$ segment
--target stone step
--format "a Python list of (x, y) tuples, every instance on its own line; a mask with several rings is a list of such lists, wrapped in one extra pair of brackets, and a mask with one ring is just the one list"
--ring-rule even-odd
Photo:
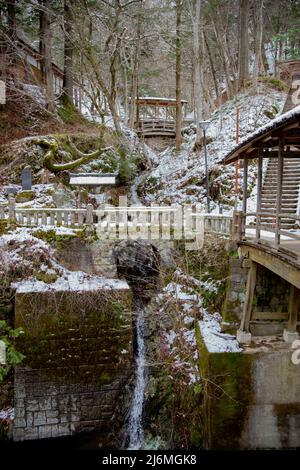
[[(276, 202), (277, 198), (276, 199), (276, 194), (262, 194), (262, 201), (264, 200), (270, 202), (268, 203), (275, 202)], [(283, 196), (282, 201), (286, 203), (298, 203), (298, 195), (294, 197), (287, 197)]]
[[(270, 204), (268, 203), (262, 202), (261, 205), (261, 207), (269, 210), (274, 210), (275, 212), (276, 204), (274, 203)], [(292, 205), (282, 204), (282, 210), (287, 209), (292, 209), (296, 214), (297, 210), (297, 205)]]
[[(283, 176), (284, 179), (290, 179), (292, 178), (296, 180), (297, 182), (300, 178), (300, 174), (297, 172), (292, 172), (290, 173), (284, 173)], [(269, 180), (267, 179), (277, 180), (277, 173), (266, 173), (265, 178), (264, 176), (264, 181)]]
[[(289, 189), (289, 188), (294, 190), (298, 190), (299, 188), (300, 187), (296, 184), (292, 183), (288, 185), (284, 183), (282, 187), (285, 189)], [(271, 189), (275, 189), (276, 191), (276, 188), (274, 188), (274, 183), (268, 182), (263, 185), (263, 189), (269, 188)]]
[[(294, 172), (292, 173), (285, 173), (283, 174), (283, 178), (289, 178), (287, 179), (294, 178), (297, 180), (298, 180), (300, 176), (298, 173), (294, 173)], [(264, 180), (269, 179), (276, 179), (277, 181), (277, 173), (267, 173), (265, 176)]]
[[(296, 173), (284, 173), (283, 175), (283, 179), (289, 179), (287, 180), (294, 179), (296, 180), (294, 181), (298, 181), (300, 178), (300, 174)], [(269, 173), (265, 175), (264, 181), (271, 179), (272, 180), (277, 180), (277, 174), (275, 173)]]
[[(274, 218), (265, 216), (263, 217), (260, 218), (260, 219), (262, 223), (265, 222), (270, 224), (271, 225), (275, 225), (276, 219), (274, 215)], [(281, 219), (282, 223), (282, 224), (291, 225), (296, 225), (297, 223), (298, 222), (294, 219), (290, 219), (286, 218), (287, 219)]]

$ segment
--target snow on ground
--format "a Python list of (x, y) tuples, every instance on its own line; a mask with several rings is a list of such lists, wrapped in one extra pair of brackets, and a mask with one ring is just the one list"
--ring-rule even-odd
[[(54, 252), (50, 245), (41, 239), (36, 237), (35, 233), (42, 228), (28, 228), (22, 227), (1, 236), (0, 241), (0, 275), (7, 276), (7, 272), (11, 274), (14, 281), (11, 286), (19, 292), (31, 292), (60, 291), (64, 290), (71, 291), (82, 291), (102, 289), (129, 289), (127, 282), (114, 279), (107, 279), (102, 277), (89, 275), (81, 271), (72, 272), (60, 265), (55, 258)], [(57, 234), (64, 235), (75, 235), (77, 231), (62, 227), (44, 227), (48, 230), (55, 230)], [(49, 282), (36, 279), (36, 276), (43, 275), (53, 275)]]
[(221, 320), (221, 316), (217, 313), (212, 315), (204, 311), (203, 314), (203, 320), (199, 320), (199, 325), (202, 337), (209, 352), (215, 353), (230, 352), (241, 352), (242, 350), (234, 336), (229, 334), (221, 333), (221, 328), (220, 324)]
[(13, 421), (15, 416), (14, 408), (10, 407), (12, 408), (8, 408), (1, 410), (0, 411), (0, 421)]
[[(199, 294), (199, 287), (206, 290), (216, 292), (218, 287), (216, 283), (210, 282), (203, 282), (186, 274), (182, 270), (177, 270), (174, 274), (174, 281), (168, 283), (160, 294), (156, 297), (160, 306), (159, 315), (164, 315), (173, 305), (174, 317), (172, 327), (166, 330), (163, 334), (163, 343), (165, 343), (174, 368), (186, 373), (189, 383), (192, 384), (200, 380), (200, 374), (198, 368), (198, 356), (199, 352), (196, 339), (196, 328), (199, 324), (200, 333), (207, 348), (210, 352), (220, 353), (223, 352), (242, 352), (234, 336), (222, 333), (221, 330), (221, 315), (217, 313), (213, 314), (209, 314), (203, 306), (201, 294)], [(187, 357), (191, 358), (187, 361)]]
[[(30, 207), (34, 208), (45, 207), (49, 207), (53, 206), (53, 201), (52, 196), (55, 190), (55, 184), (35, 184), (31, 186), (34, 193), (34, 197), (32, 200), (20, 203), (17, 203), (17, 207)], [(0, 203), (7, 202), (8, 198), (8, 193), (7, 195), (8, 188), (12, 188), (18, 193), (22, 192), (22, 185), (11, 184), (9, 185), (4, 185), (0, 187)]]
[[(213, 113), (210, 119), (211, 123), (207, 133), (208, 144), (207, 149), (209, 171), (214, 173), (214, 181), (213, 185), (217, 193), (221, 194), (222, 204), (224, 208), (224, 213), (231, 212), (234, 199), (233, 192), (235, 168), (233, 164), (225, 167), (221, 164), (223, 158), (230, 150), (236, 146), (236, 111), (239, 107), (239, 140), (241, 141), (261, 126), (272, 122), (271, 118), (281, 113), (286, 99), (286, 93), (277, 91), (260, 83), (257, 95), (250, 89), (237, 95), (235, 99), (227, 102)], [(146, 204), (153, 202), (160, 203), (192, 203), (203, 202), (205, 197), (205, 165), (203, 149), (197, 152), (193, 150), (195, 139), (195, 125), (187, 127), (184, 133), (186, 142), (182, 146), (182, 151), (177, 154), (174, 147), (169, 147), (158, 155), (159, 163), (140, 182), (140, 191)], [(249, 184), (255, 186), (256, 167), (249, 165)], [(239, 183), (241, 188), (242, 174), (239, 170)], [(214, 213), (218, 211), (216, 204), (212, 203)]]
[(108, 289), (129, 289), (127, 282), (123, 280), (113, 279), (109, 279), (97, 276), (92, 276), (80, 271), (72, 272), (68, 272), (66, 271), (62, 277), (60, 277), (54, 282), (50, 284), (34, 279), (13, 283), (11, 287), (15, 288), (17, 293), (40, 292), (45, 292), (78, 291), (94, 291)]

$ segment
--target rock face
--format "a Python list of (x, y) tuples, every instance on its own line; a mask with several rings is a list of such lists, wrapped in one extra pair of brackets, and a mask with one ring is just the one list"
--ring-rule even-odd
[(31, 289), (17, 290), (15, 300), (15, 325), (24, 329), (25, 333), (17, 347), (26, 355), (25, 363), (15, 369), (15, 407), (16, 417), (13, 427), (13, 440), (37, 439), (70, 435), (81, 432), (98, 431), (101, 445), (114, 445), (120, 436), (130, 402), (130, 386), (133, 371), (131, 293), (126, 281), (108, 281), (97, 289), (87, 290), (85, 286), (81, 286), (75, 291), (42, 291)]
[(160, 257), (157, 249), (154, 245), (141, 240), (123, 240), (114, 249), (114, 256), (116, 260), (118, 273), (125, 276), (128, 280), (133, 282), (139, 279), (140, 282), (148, 282), (149, 277), (153, 277), (158, 275), (160, 262)]

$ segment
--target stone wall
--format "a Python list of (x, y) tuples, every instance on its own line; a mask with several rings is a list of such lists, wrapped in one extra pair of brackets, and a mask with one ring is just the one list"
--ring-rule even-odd
[(133, 370), (131, 298), (131, 292), (126, 282), (114, 280), (114, 288), (107, 286), (91, 291), (44, 292), (16, 292), (15, 305), (15, 327), (22, 326), (26, 334), (19, 341), (18, 347), (26, 356), (26, 361), (15, 369), (15, 410), (16, 416), (13, 428), (13, 440), (21, 440), (64, 436), (81, 432), (98, 431), (101, 444), (114, 445), (113, 434), (118, 440), (123, 427), (130, 403), (131, 383)]
[(84, 240), (80, 240), (79, 238), (72, 238), (59, 247), (56, 252), (57, 257), (60, 263), (61, 264), (68, 269), (75, 271), (77, 270), (92, 274), (103, 276), (110, 278), (117, 278), (117, 273), (116, 263), (113, 255), (113, 249), (115, 244), (115, 240), (98, 240), (88, 243)]
[(223, 310), (223, 317), (222, 330), (228, 332), (235, 333), (239, 325), (242, 315), (246, 292), (246, 288), (249, 265), (249, 261), (245, 259), (231, 257), (229, 260), (229, 276), (227, 282), (226, 295)]

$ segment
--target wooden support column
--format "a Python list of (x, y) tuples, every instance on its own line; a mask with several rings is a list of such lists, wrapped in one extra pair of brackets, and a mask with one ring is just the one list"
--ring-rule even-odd
[(289, 312), (288, 327), (287, 326), (288, 331), (296, 331), (297, 327), (297, 323), (298, 317), (299, 307), (300, 291), (295, 286), (291, 285), (290, 290), (289, 308)]
[(246, 297), (243, 312), (241, 323), (241, 328), (240, 326), (241, 331), (249, 332), (249, 324), (251, 317), (253, 302), (254, 295), (256, 283), (256, 278), (257, 266), (255, 262), (251, 261), (251, 263), (248, 274), (246, 292)]
[(246, 228), (246, 222), (247, 202), (247, 195), (248, 175), (248, 159), (244, 158), (244, 165), (243, 184), (243, 202), (242, 209), (243, 213), (242, 232), (242, 240), (245, 236)]
[(257, 186), (257, 199), (256, 220), (256, 240), (259, 244), (260, 240), (260, 232), (261, 218), (260, 214), (261, 210), (261, 206), (262, 186), (262, 164), (263, 160), (262, 155), (262, 150), (259, 150), (258, 165)]
[(278, 158), (277, 181), (277, 186), (276, 209), (276, 215), (275, 238), (275, 248), (279, 249), (278, 248), (280, 243), (280, 237), (281, 221), (279, 215), (281, 212), (282, 193), (283, 175), (284, 152), (284, 145), (282, 140), (281, 140), (279, 145), (278, 154)]

